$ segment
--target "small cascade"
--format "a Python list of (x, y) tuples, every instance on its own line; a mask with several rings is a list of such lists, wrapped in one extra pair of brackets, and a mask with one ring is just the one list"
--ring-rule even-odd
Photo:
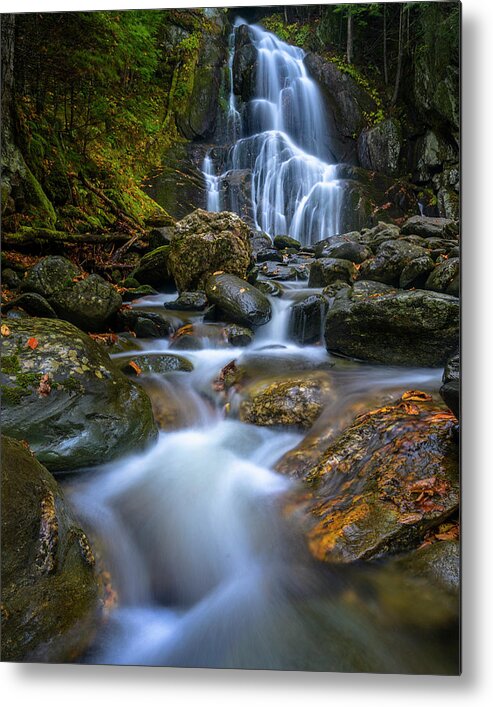
[[(337, 177), (337, 170), (330, 147), (330, 135), (323, 102), (318, 86), (308, 75), (304, 63), (304, 51), (281, 41), (274, 35), (255, 25), (249, 25), (252, 44), (256, 50), (256, 95), (238, 111), (233, 88), (233, 73), (235, 34), (230, 37), (231, 52), (229, 61), (230, 91), (228, 115), (228, 132), (232, 143), (223, 174), (216, 176), (209, 155), (204, 163), (204, 173), (207, 189), (208, 210), (218, 210), (220, 185), (223, 180), (229, 184), (238, 184), (239, 175), (251, 174), (249, 192), (251, 218), (256, 228), (271, 235), (289, 234), (307, 245), (339, 232), (340, 215), (343, 197), (343, 188)], [(237, 189), (225, 189), (224, 201), (219, 207), (241, 214)], [(238, 20), (236, 27), (244, 23)]]

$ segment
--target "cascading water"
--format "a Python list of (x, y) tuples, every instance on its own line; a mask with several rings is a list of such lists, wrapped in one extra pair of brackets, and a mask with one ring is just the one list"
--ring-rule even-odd
[[(231, 182), (235, 174), (248, 173), (251, 177), (250, 197), (251, 201), (251, 216), (256, 228), (271, 235), (289, 234), (307, 245), (339, 232), (340, 211), (342, 206), (343, 188), (336, 178), (337, 169), (332, 160), (329, 141), (329, 132), (323, 101), (317, 85), (308, 75), (303, 61), (305, 52), (300, 48), (288, 45), (259, 26), (249, 25), (249, 31), (252, 44), (256, 52), (256, 94), (238, 113), (233, 87), (233, 48), (230, 59), (230, 92), (228, 124), (234, 128), (230, 133), (235, 141), (230, 151), (223, 174), (216, 175), (209, 154), (204, 164), (209, 207), (214, 206), (214, 210), (239, 211), (235, 189), (227, 189), (225, 194), (219, 196), (221, 182)], [(238, 123), (241, 119), (241, 136), (237, 139)], [(237, 21), (236, 27), (244, 23)]]

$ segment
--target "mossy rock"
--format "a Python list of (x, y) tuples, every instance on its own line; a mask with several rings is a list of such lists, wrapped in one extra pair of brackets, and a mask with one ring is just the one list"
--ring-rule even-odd
[(327, 375), (321, 372), (285, 378), (276, 378), (265, 381), (256, 381), (247, 386), (242, 393), (243, 399), (239, 408), (239, 416), (241, 421), (263, 426), (286, 427), (292, 427), (302, 429), (309, 429), (320, 415), (331, 394), (331, 387), (330, 380)]
[(165, 245), (159, 247), (143, 256), (137, 268), (131, 273), (130, 277), (136, 280), (142, 285), (150, 285), (154, 287), (162, 288), (171, 283), (172, 279), (169, 269), (169, 258), (170, 246)]
[(250, 228), (235, 214), (227, 212), (211, 213), (198, 209), (176, 224), (174, 236), (169, 250), (169, 266), (179, 292), (202, 289), (209, 276), (216, 272), (221, 271), (235, 275), (241, 278), (246, 278), (251, 259)]
[(65, 321), (25, 317), (19, 320), (8, 320), (9, 335), (2, 337), (1, 385), (3, 401), (3, 428), (5, 433), (16, 438), (28, 441), (37, 459), (53, 471), (62, 471), (97, 465), (144, 447), (155, 439), (156, 430), (149, 400), (142, 389), (129, 381), (112, 362), (103, 348), (80, 330)]
[(75, 520), (54, 478), (34, 457), (24, 443), (2, 435), (2, 660), (12, 661), (72, 662), (89, 647), (99, 623), (102, 606), (95, 568), (95, 560), (86, 536)]
[(234, 275), (224, 273), (213, 275), (206, 281), (205, 290), (208, 301), (217, 307), (218, 318), (222, 318), (226, 321), (251, 328), (256, 328), (266, 323), (271, 319), (272, 313), (271, 305), (267, 297), (252, 285)]
[(354, 289), (336, 298), (327, 315), (325, 333), (326, 346), (329, 351), (365, 361), (404, 366), (443, 366), (447, 358), (457, 347), (459, 339), (459, 298), (424, 290), (408, 290), (365, 296), (361, 298), (353, 297)]
[[(459, 499), (458, 451), (450, 433), (455, 424), (455, 416), (437, 405), (430, 396), (418, 391), (408, 391), (396, 402), (360, 415), (303, 473), (308, 495), (303, 495), (304, 507), (308, 513), (306, 534), (309, 548), (316, 559), (331, 562), (349, 562), (368, 559), (411, 548), (429, 528), (438, 525), (457, 511)], [(299, 465), (296, 458), (288, 454), (288, 464), (282, 458), (276, 467), (289, 475), (291, 461), (294, 473), (298, 474)]]
[(177, 371), (184, 372), (191, 372), (194, 368), (193, 364), (185, 357), (171, 354), (145, 354), (141, 355), (118, 358), (115, 362), (122, 371), (128, 375), (135, 376), (148, 373), (159, 374), (164, 374)]

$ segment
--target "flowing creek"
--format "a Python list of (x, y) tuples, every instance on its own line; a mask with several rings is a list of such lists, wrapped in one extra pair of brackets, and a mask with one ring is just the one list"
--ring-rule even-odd
[[(254, 378), (263, 379), (290, 371), (302, 374), (325, 366), (334, 392), (315, 426), (337, 433), (359, 413), (410, 388), (438, 392), (442, 370), (377, 367), (331, 357), (322, 343), (301, 347), (290, 338), (290, 308), (295, 300), (321, 290), (308, 290), (306, 282), (288, 282), (281, 298), (270, 297), (274, 315), (246, 348), (233, 348), (223, 340), (220, 324), (204, 323), (202, 315), (165, 310), (177, 327), (192, 322), (204, 348), (175, 351), (192, 362), (194, 371), (144, 375), (140, 379), (154, 400), (174, 409), (174, 429), (161, 432), (154, 447), (64, 481), (65, 489), (98, 548), (118, 596), (117, 606), (109, 614), (87, 661), (125, 664), (274, 669), (403, 672), (448, 672), (454, 663), (454, 641), (441, 626), (433, 631), (434, 612), (424, 616), (420, 602), (410, 595), (405, 576), (379, 562), (358, 566), (330, 566), (315, 562), (308, 553), (299, 518), (283, 512), (291, 495), (301, 491), (301, 483), (275, 472), (275, 462), (304, 439), (302, 433), (241, 423), (235, 415), (241, 393), (229, 396), (229, 413), (212, 383), (224, 366), (234, 359), (253, 361)], [(252, 170), (251, 194), (255, 226), (271, 235), (289, 233), (307, 245), (337, 232), (342, 192), (331, 157), (328, 131), (318, 87), (305, 73), (302, 50), (286, 44), (257, 26), (249, 27), (258, 54), (256, 96), (238, 111), (232, 85), (234, 33), (231, 38), (229, 119), (232, 144), (225, 171)], [(236, 209), (224, 200), (217, 166), (209, 153), (203, 166), (209, 210)], [(135, 349), (114, 356), (131, 356), (137, 363), (141, 354), (167, 352), (169, 339), (135, 340)], [(133, 302), (133, 306), (164, 314), (163, 304), (177, 296), (173, 292)]]
[[(421, 636), (411, 617), (394, 633), (392, 603), (402, 590), (402, 579), (378, 566), (369, 569), (321, 566), (310, 559), (297, 519), (286, 519), (282, 511), (287, 497), (301, 485), (273, 471), (275, 462), (303, 439), (300, 433), (252, 426), (225, 415), (222, 401), (212, 393), (211, 383), (223, 366), (236, 357), (255, 356), (258, 378), (286, 369), (304, 370), (332, 363), (330, 371), (336, 393), (324, 412), (319, 424), (333, 423), (335, 431), (350, 421), (361, 403), (367, 408), (376, 401), (413, 387), (436, 392), (439, 385), (440, 370), (375, 367), (331, 358), (322, 345), (299, 347), (289, 340), (289, 305), (306, 290), (305, 282), (286, 289), (283, 299), (272, 298), (274, 317), (247, 349), (235, 349), (206, 332), (203, 350), (179, 351), (193, 363), (194, 371), (151, 376), (159, 394), (179, 409), (181, 429), (161, 433), (156, 444), (146, 451), (64, 481), (65, 488), (81, 519), (95, 538), (118, 595), (118, 607), (111, 611), (89, 660), (109, 663), (178, 666), (332, 670), (428, 671), (431, 663), (439, 672), (447, 667), (447, 652)], [(138, 340), (138, 347), (128, 353), (136, 362), (141, 354), (167, 351), (169, 340)], [(372, 596), (381, 580), (386, 586), (385, 596), (370, 613), (364, 602), (354, 604), (353, 594)], [(172, 295), (160, 295), (133, 303), (159, 312)], [(182, 321), (200, 324), (203, 316), (174, 312)]]

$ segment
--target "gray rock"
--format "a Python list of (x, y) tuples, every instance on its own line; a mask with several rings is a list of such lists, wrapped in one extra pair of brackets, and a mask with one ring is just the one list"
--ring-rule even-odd
[(458, 222), (454, 220), (443, 218), (438, 218), (422, 216), (413, 216), (406, 221), (402, 227), (402, 234), (413, 234), (427, 238), (433, 237), (444, 238), (458, 238), (459, 230)]
[(358, 272), (353, 263), (348, 260), (333, 258), (320, 258), (313, 263), (310, 269), (310, 273), (308, 287), (324, 287), (338, 281), (344, 281), (349, 283), (355, 280)]
[(459, 258), (449, 258), (435, 267), (427, 279), (425, 284), (425, 288), (439, 292), (444, 292), (458, 297), (460, 288), (460, 265)]
[(18, 308), (22, 309), (31, 316), (43, 317), (56, 319), (57, 315), (55, 311), (44, 297), (36, 293), (31, 293), (27, 292), (20, 295), (2, 306), (2, 312), (5, 313), (14, 308)]
[(322, 337), (322, 326), (324, 321), (327, 308), (327, 300), (322, 294), (311, 295), (300, 301), (295, 303), (291, 308), (290, 320), (289, 327), (290, 337), (300, 344), (307, 344), (319, 341)]
[(360, 163), (365, 169), (376, 171), (391, 176), (397, 174), (399, 166), (399, 159), (402, 143), (400, 126), (397, 120), (393, 119), (388, 119), (381, 122), (374, 127), (362, 131), (358, 139), (358, 155)]
[(459, 303), (456, 297), (423, 290), (397, 292), (361, 299), (337, 298), (328, 313), (326, 321), (325, 338), (327, 349), (332, 352), (371, 362), (407, 366), (439, 366), (444, 364), (448, 356), (456, 349), (459, 338)]
[(161, 288), (172, 282), (172, 277), (170, 273), (168, 262), (169, 258), (170, 248), (167, 244), (159, 247), (142, 257), (138, 266), (130, 275), (141, 284), (152, 285), (150, 286)]
[(171, 302), (168, 302), (163, 305), (165, 309), (171, 310), (192, 311), (202, 311), (207, 308), (208, 301), (204, 291), (196, 291), (194, 292), (182, 292), (177, 299)]

